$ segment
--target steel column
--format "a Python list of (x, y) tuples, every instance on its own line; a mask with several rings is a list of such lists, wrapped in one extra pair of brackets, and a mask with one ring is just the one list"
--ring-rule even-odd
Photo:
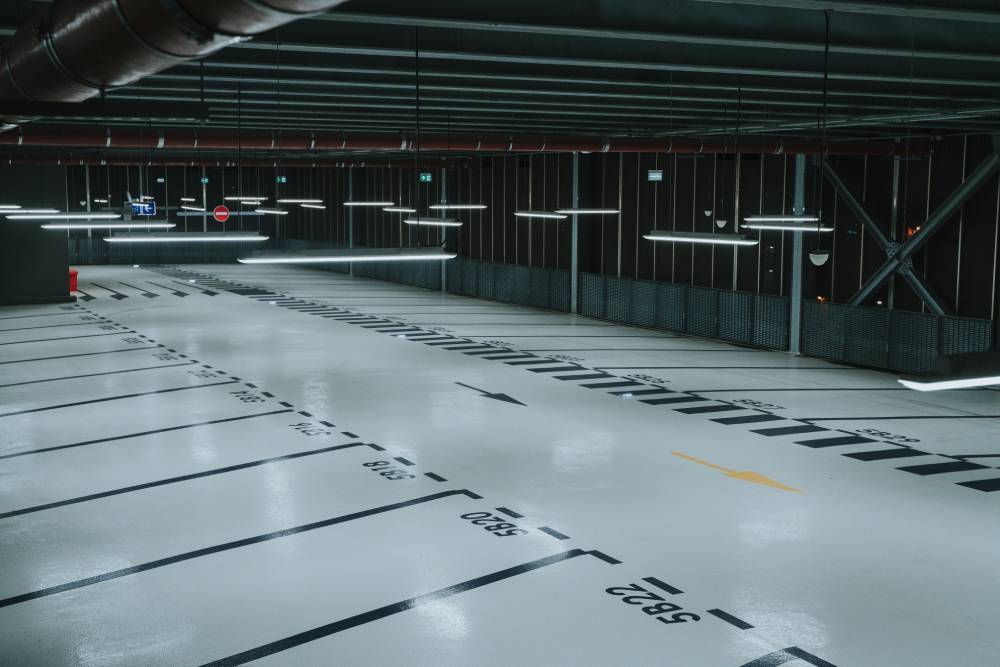
[[(578, 313), (578, 302), (579, 250), (578, 215), (573, 213), (571, 225), (571, 265), (570, 276), (571, 280), (570, 291), (570, 311), (573, 315)], [(574, 209), (579, 207), (579, 153), (575, 152), (572, 155), (572, 200), (571, 205)]]
[[(794, 354), (801, 354), (801, 335), (803, 287), (804, 249), (803, 233), (794, 233), (793, 238), (793, 248), (790, 301), (790, 312), (789, 351)], [(800, 154), (795, 156), (794, 189), (793, 214), (798, 216), (805, 215), (805, 179), (806, 155)]]
[[(348, 248), (354, 248), (354, 241), (353, 206), (348, 206), (346, 211), (347, 233)], [(347, 169), (347, 201), (353, 201), (353, 168)], [(353, 265), (353, 261), (349, 265), (349, 274), (354, 276)]]
[[(446, 182), (447, 172), (446, 168), (442, 167), (440, 171), (440, 176), (441, 180), (440, 187), (440, 202), (447, 203), (447, 186)], [(447, 292), (447, 287), (446, 283), (447, 275), (447, 261), (440, 261), (440, 268), (441, 292)], [(446, 227), (442, 226), (439, 229), (439, 239), (442, 249), (446, 241)], [(439, 216), (443, 218), (447, 216), (447, 210), (442, 210)], [(418, 211), (417, 216), (421, 213)]]

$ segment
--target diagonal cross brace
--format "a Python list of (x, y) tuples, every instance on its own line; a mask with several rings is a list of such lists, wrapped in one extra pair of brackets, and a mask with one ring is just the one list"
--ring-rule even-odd
[(878, 243), (889, 256), (886, 261), (848, 302), (849, 305), (861, 305), (873, 295), (889, 277), (898, 272), (903, 275), (932, 311), (939, 315), (948, 314), (940, 301), (926, 285), (913, 273), (908, 261), (932, 235), (960, 209), (1000, 167), (1000, 155), (994, 153), (985, 159), (980, 165), (939, 207), (922, 225), (920, 231), (893, 253), (890, 243), (828, 165), (824, 169), (827, 178), (844, 199), (848, 206), (859, 218)]
[[(861, 223), (888, 258), (892, 256), (898, 251), (899, 246), (887, 238), (866, 210), (857, 200), (828, 163), (824, 161), (824, 173), (827, 179), (834, 187), (847, 206)], [(909, 263), (904, 263), (898, 270), (930, 310), (936, 314), (942, 316), (951, 314), (942, 299), (913, 272), (912, 267)]]

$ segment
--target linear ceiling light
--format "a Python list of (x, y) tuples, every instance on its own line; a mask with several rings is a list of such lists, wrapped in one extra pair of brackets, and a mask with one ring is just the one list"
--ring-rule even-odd
[(181, 197), (180, 200), (182, 202), (197, 202), (196, 198), (186, 197)]
[(757, 215), (745, 217), (744, 221), (750, 223), (764, 223), (783, 222), (806, 223), (816, 223), (820, 221), (818, 217), (814, 216), (784, 215)]
[(197, 232), (187, 233), (169, 233), (150, 234), (144, 233), (130, 234), (126, 233), (104, 238), (104, 241), (112, 243), (170, 243), (193, 242), (259, 242), (268, 240), (268, 236), (251, 233), (230, 232), (216, 233)]
[(322, 204), (324, 200), (320, 199), (278, 199), (276, 203), (283, 204)]
[(413, 217), (404, 219), (405, 224), (412, 225), (442, 227), (460, 227), (464, 223), (451, 218)]
[(445, 252), (442, 248), (357, 248), (347, 249), (309, 250), (311, 251), (262, 253), (254, 256), (238, 259), (239, 263), (250, 264), (308, 264), (331, 263), (414, 261), (437, 261), (453, 259), (457, 254)]
[(429, 205), (429, 209), (434, 210), (483, 210), (487, 208), (487, 206), (482, 204), (453, 204), (442, 203), (438, 204)]
[(736, 234), (720, 234), (697, 232), (653, 231), (643, 236), (646, 240), (656, 241), (701, 244), (744, 246), (757, 246), (759, 241)]
[(257, 200), (241, 200), (238, 205), (245, 206), (252, 206), (257, 207), (261, 206), (264, 202)]
[(192, 211), (205, 212), (206, 208), (202, 207), (187, 205), (182, 205), (179, 207), (183, 210)]
[(58, 209), (22, 209), (16, 212), (16, 213), (20, 215), (45, 214), (56, 214), (60, 212)]
[(151, 201), (155, 200), (155, 197), (153, 196), (142, 195), (139, 199), (142, 201)]
[(264, 208), (258, 208), (253, 212), (264, 215), (274, 215), (283, 216), (288, 215), (288, 211), (280, 209)]
[(825, 233), (834, 231), (834, 227), (824, 226), (815, 221), (811, 223), (807, 222), (773, 221), (767, 222), (755, 220), (743, 224), (741, 228), (754, 230), (777, 231), (802, 232), (818, 232)]
[(342, 205), (350, 207), (387, 207), (394, 206), (396, 202), (390, 201), (345, 201)]
[(562, 208), (556, 210), (556, 213), (570, 215), (616, 215), (620, 213), (620, 211), (616, 209), (590, 208)]
[(5, 204), (0, 206), (0, 211), (18, 210), (22, 208), (20, 205), (12, 204)]
[(270, 198), (267, 197), (255, 196), (231, 196), (223, 198), (226, 201), (236, 201), (243, 202), (241, 201), (259, 202), (266, 201)]
[(560, 213), (541, 211), (516, 211), (514, 214), (515, 217), (524, 218), (555, 219), (565, 219), (569, 216), (564, 213)]
[(96, 198), (92, 200), (95, 203), (104, 204), (108, 204), (109, 200), (108, 199), (100, 198)]
[(320, 210), (326, 210), (326, 206), (321, 204), (305, 203), (301, 203), (300, 205), (302, 208)]
[(120, 214), (100, 213), (76, 213), (72, 214), (66, 213), (61, 214), (29, 214), (7, 215), (6, 218), (10, 220), (46, 221), (55, 220), (87, 220), (91, 219), (110, 220), (122, 219)]
[(107, 229), (111, 230), (120, 229), (170, 229), (176, 226), (174, 223), (168, 223), (164, 222), (158, 223), (97, 223), (85, 222), (77, 223), (70, 222), (66, 223), (53, 223), (41, 225), (41, 228), (47, 230), (80, 230)]
[(416, 208), (407, 207), (403, 206), (393, 206), (389, 207), (384, 207), (382, 210), (386, 212), (395, 213), (411, 214), (417, 212)]

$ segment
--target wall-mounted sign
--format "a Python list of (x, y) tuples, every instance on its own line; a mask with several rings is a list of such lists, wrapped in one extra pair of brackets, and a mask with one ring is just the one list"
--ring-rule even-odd
[(422, 183), (428, 183), (432, 182), (432, 172), (421, 172), (419, 176), (419, 181)]
[(156, 181), (158, 184), (162, 184), (165, 183), (165, 178), (163, 177), (157, 177)]
[(648, 170), (647, 175), (649, 182), (658, 182), (663, 180), (663, 170)]
[(200, 181), (203, 185), (209, 183), (209, 181), (208, 177), (202, 177), (200, 180)]
[(230, 210), (225, 206), (221, 205), (216, 207), (213, 211), (213, 216), (215, 220), (221, 223), (227, 222), (230, 216)]
[(285, 176), (277, 176), (276, 178), (276, 182), (280, 184), (284, 184), (287, 183), (287, 177)]
[(156, 213), (156, 205), (155, 201), (151, 201), (147, 202), (134, 202), (131, 204), (132, 208), (132, 214), (135, 216), (154, 216)]

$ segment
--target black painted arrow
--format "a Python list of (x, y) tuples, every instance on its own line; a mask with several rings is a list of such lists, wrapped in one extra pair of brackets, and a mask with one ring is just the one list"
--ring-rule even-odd
[(485, 397), (510, 403), (525, 406), (525, 404), (513, 398), (506, 394), (500, 393), (491, 393), (481, 389), (459, 382), (455, 383), (459, 385), (471, 389), (480, 393)]
[(151, 281), (146, 281), (151, 284), (171, 292), (175, 296), (182, 298), (188, 296), (188, 293), (183, 292)]

